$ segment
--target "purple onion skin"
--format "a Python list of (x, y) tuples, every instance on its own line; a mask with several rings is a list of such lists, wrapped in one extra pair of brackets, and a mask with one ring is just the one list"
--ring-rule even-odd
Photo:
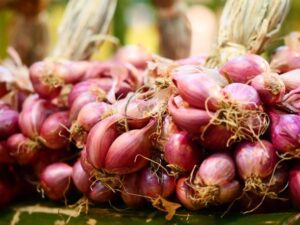
[(107, 202), (112, 199), (113, 199), (114, 195), (114, 192), (99, 181), (96, 182), (96, 183), (92, 185), (91, 189), (87, 194), (87, 196), (92, 202), (97, 203), (103, 203)]
[(251, 54), (247, 54), (245, 55), (244, 55), (233, 58), (223, 65), (220, 70), (220, 73), (224, 75), (229, 81), (229, 82), (242, 83), (246, 83), (253, 78), (258, 75), (269, 70), (269, 66), (267, 62), (261, 57), (257, 55)]
[(45, 120), (41, 128), (40, 132), (40, 136), (45, 146), (50, 149), (57, 150), (67, 147), (69, 143), (68, 137), (70, 133), (66, 130), (70, 127), (69, 118), (69, 113), (65, 111), (61, 112), (58, 112), (51, 115)]
[(229, 155), (224, 153), (216, 153), (211, 155), (202, 162), (199, 169), (196, 174), (194, 181), (194, 183), (198, 184), (207, 185), (207, 186), (211, 185), (215, 185), (222, 186), (227, 184), (233, 181), (235, 177), (235, 166), (233, 161)]
[(196, 147), (195, 145), (190, 139), (187, 132), (186, 131), (182, 131), (173, 134), (169, 137), (165, 145), (164, 150), (164, 158), (166, 162), (177, 167), (181, 170), (186, 172), (187, 171), (191, 171), (196, 164), (200, 162), (201, 156), (201, 150)]
[(222, 93), (225, 99), (227, 99), (231, 102), (233, 103), (237, 103), (238, 105), (244, 109), (246, 109), (253, 110), (258, 108), (261, 104), (260, 98), (258, 93), (252, 86), (245, 84), (237, 83), (233, 83), (226, 86), (222, 89)]
[(0, 140), (6, 139), (7, 138), (11, 135), (15, 133), (19, 130), (18, 121), (19, 113), (16, 111), (9, 109), (0, 109)]
[(236, 147), (235, 154), (235, 160), (237, 167), (239, 175), (243, 180), (253, 177), (266, 178), (271, 175), (277, 162), (277, 158), (276, 151), (272, 144), (264, 139), (259, 142), (255, 142), (253, 143), (249, 142), (245, 142), (240, 144)]
[(54, 163), (46, 167), (42, 172), (40, 176), (41, 187), (44, 189), (45, 193), (49, 198), (50, 199), (56, 201), (63, 200), (67, 193), (70, 189), (72, 185), (72, 167), (65, 163), (63, 163), (57, 162), (59, 163)]
[(299, 164), (296, 166), (290, 171), (289, 176), (289, 191), (291, 199), (294, 205), (299, 209), (300, 209), (300, 166)]
[(92, 175), (91, 174), (94, 170), (95, 169), (89, 160), (87, 154), (86, 149), (83, 149), (80, 156), (80, 162), (83, 169), (88, 175)]
[(140, 172), (139, 172), (127, 175), (124, 176), (124, 177), (121, 195), (121, 197), (123, 201), (128, 207), (135, 208), (142, 207), (146, 202), (145, 198), (141, 197), (142, 196), (140, 184), (140, 179), (141, 175)]
[(271, 134), (271, 138), (273, 146), (281, 153), (293, 153), (294, 150), (299, 149), (300, 145), (300, 139), (299, 141), (300, 131), (300, 117), (299, 115), (291, 114), (286, 114), (279, 112), (273, 111), (269, 113), (271, 120), (271, 126), (270, 130)]
[(141, 193), (145, 196), (147, 196), (153, 199), (154, 199), (160, 196), (164, 198), (168, 198), (170, 195), (174, 193), (176, 184), (175, 179), (175, 178), (170, 176), (163, 171), (161, 171), (161, 174), (155, 174), (150, 168), (146, 168), (141, 172), (140, 183)]
[(90, 191), (90, 187), (92, 183), (90, 180), (90, 176), (86, 173), (82, 167), (80, 160), (78, 160), (73, 166), (72, 179), (75, 186), (81, 193), (86, 193)]

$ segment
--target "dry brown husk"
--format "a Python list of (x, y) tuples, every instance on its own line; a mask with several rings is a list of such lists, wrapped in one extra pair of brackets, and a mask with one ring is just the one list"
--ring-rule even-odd
[(279, 31), (289, 9), (290, 0), (227, 0), (227, 1), (222, 14), (220, 24), (217, 44), (214, 52), (205, 65), (212, 68), (222, 65), (232, 57), (247, 53), (251, 53), (258, 54), (262, 52), (275, 34)]
[(100, 45), (106, 37), (110, 23), (115, 11), (117, 0), (95, 0), (91, 1), (81, 0), (70, 0), (68, 4), (61, 24), (58, 31), (59, 37), (57, 42), (50, 56), (54, 58), (61, 58), (73, 60), (81, 60), (90, 58), (93, 53)]
[(158, 26), (160, 34), (160, 52), (162, 56), (172, 59), (179, 59), (184, 58), (188, 56), (190, 52), (191, 34), (190, 24), (188, 19), (185, 13), (185, 5), (183, 1), (178, 0), (176, 1), (170, 2), (170, 4), (166, 6), (162, 4), (161, 5), (157, 4), (158, 10)]

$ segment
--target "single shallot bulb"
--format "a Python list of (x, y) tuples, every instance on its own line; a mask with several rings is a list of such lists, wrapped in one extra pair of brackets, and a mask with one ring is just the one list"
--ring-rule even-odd
[(240, 144), (236, 147), (235, 156), (235, 160), (238, 172), (240, 177), (244, 180), (245, 184), (244, 191), (249, 191), (261, 196), (270, 196), (273, 194), (270, 190), (269, 180), (275, 168), (276, 164), (278, 160), (275, 149), (271, 143), (265, 140), (261, 140), (253, 143), (249, 142), (245, 142)]
[(279, 103), (282, 99), (285, 92), (285, 86), (279, 75), (275, 73), (266, 72), (255, 77), (251, 80), (251, 86), (255, 88), (257, 91), (263, 103), (267, 105), (274, 105)]
[(91, 187), (91, 189), (87, 194), (88, 199), (95, 203), (103, 203), (107, 202), (113, 198), (114, 196), (114, 192), (109, 188), (99, 181), (96, 181)]
[(134, 173), (127, 175), (124, 176), (122, 188), (121, 193), (121, 197), (126, 206), (133, 208), (137, 208), (142, 206), (145, 205), (146, 201), (142, 196), (140, 184), (140, 176), (141, 176), (140, 172), (136, 172), (138, 173)]
[(284, 95), (281, 102), (280, 107), (285, 110), (292, 113), (296, 114), (300, 114), (300, 87), (298, 88), (297, 88)]
[(106, 103), (102, 102), (92, 102), (83, 106), (79, 112), (76, 121), (73, 122), (70, 131), (71, 138), (76, 141), (76, 145), (78, 148), (82, 148), (86, 141), (87, 135), (91, 128), (98, 122), (102, 119), (102, 115), (107, 112), (110, 108), (110, 105)]
[(208, 109), (213, 110), (217, 108), (219, 103), (219, 99), (221, 98), (221, 87), (212, 77), (205, 73), (189, 67), (190, 66), (182, 66), (175, 69), (172, 75), (172, 78), (178, 90), (180, 96), (189, 104), (194, 107), (201, 109), (206, 109), (208, 106)]
[(164, 158), (167, 163), (169, 168), (176, 172), (187, 172), (192, 170), (196, 164), (198, 164), (201, 158), (201, 151), (191, 140), (187, 132), (186, 131), (182, 131), (173, 134), (169, 137), (164, 147)]
[(50, 149), (57, 150), (67, 147), (69, 143), (69, 133), (67, 129), (68, 129), (70, 125), (69, 120), (69, 113), (65, 111), (66, 112), (58, 112), (51, 115), (45, 120), (40, 130), (40, 134), (39, 138), (46, 147)]
[(287, 154), (291, 156), (296, 156), (294, 157), (300, 156), (299, 147), (300, 149), (300, 142), (299, 138), (300, 134), (300, 115), (281, 113), (283, 112), (273, 110), (269, 113), (271, 120), (271, 126), (270, 131), (272, 143), (273, 145), (280, 153)]
[(231, 59), (220, 68), (220, 73), (224, 75), (229, 81), (229, 82), (240, 83), (246, 83), (256, 76), (269, 70), (269, 66), (267, 61), (261, 57), (257, 55), (253, 54), (245, 54), (247, 55), (238, 56), (234, 58)]
[(37, 161), (39, 153), (41, 149), (41, 145), (37, 142), (33, 141), (26, 137), (21, 133), (18, 133), (11, 136), (7, 139), (7, 146), (9, 150), (9, 154), (16, 160), (18, 164), (22, 165), (26, 165), (33, 164)]
[(176, 189), (177, 196), (180, 202), (186, 207), (192, 210), (195, 210), (207, 207), (209, 205), (218, 205), (228, 203), (232, 201), (239, 195), (240, 191), (240, 187), (239, 183), (235, 178), (235, 168), (233, 160), (231, 159), (229, 155), (222, 153), (217, 153), (210, 156), (203, 161), (195, 175), (188, 178), (182, 178), (178, 181)]
[(153, 171), (148, 167), (141, 171), (140, 183), (141, 193), (146, 197), (150, 197), (148, 198), (154, 199), (160, 196), (164, 198), (168, 198), (170, 195), (174, 193), (176, 184), (175, 182), (175, 178), (173, 176), (169, 176), (166, 172), (162, 170), (158, 171)]
[(45, 192), (46, 195), (52, 200), (56, 201), (64, 199), (66, 196), (68, 191), (71, 189), (72, 185), (72, 167), (65, 163), (58, 162), (49, 165), (43, 170), (40, 176), (40, 182), (41, 186)]
[(294, 51), (294, 50), (287, 46), (282, 46), (275, 50), (277, 51), (272, 55), (271, 60), (270, 66), (272, 69), (273, 70), (278, 72), (279, 73), (284, 73), (292, 70), (299, 69), (300, 69), (300, 56), (299, 52)]

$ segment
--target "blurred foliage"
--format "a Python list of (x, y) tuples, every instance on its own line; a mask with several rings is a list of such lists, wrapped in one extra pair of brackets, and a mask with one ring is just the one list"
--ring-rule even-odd
[[(141, 44), (150, 51), (157, 53), (159, 37), (155, 22), (155, 12), (151, 4), (151, 0), (119, 0), (114, 19), (110, 31), (110, 35), (116, 36), (118, 38), (121, 45), (128, 44)], [(67, 0), (52, 0), (48, 8), (49, 25), (51, 37), (51, 47), (57, 41), (57, 29), (62, 17)], [(300, 0), (291, 0), (291, 9), (283, 26), (280, 33), (272, 46), (274, 47), (280, 44), (283, 39), (284, 35), (292, 31), (300, 30), (300, 23), (298, 17), (300, 10)], [(8, 32), (14, 12), (7, 9), (0, 11), (0, 60), (6, 56), (6, 50), (8, 43)], [(215, 12), (219, 12), (221, 8), (224, 4), (226, 0), (184, 0), (191, 4), (203, 4), (214, 10)], [(105, 43), (94, 56), (93, 58), (100, 59), (104, 59), (110, 56), (116, 48), (115, 44), (106, 41)], [(136, 11), (140, 11), (140, 15), (138, 15)], [(149, 12), (149, 13), (145, 11), (146, 8)], [(133, 8), (137, 8), (134, 12)], [(144, 21), (143, 16), (146, 17)]]

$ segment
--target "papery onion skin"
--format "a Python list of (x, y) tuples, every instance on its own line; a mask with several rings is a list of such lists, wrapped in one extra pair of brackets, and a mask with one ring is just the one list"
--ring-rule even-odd
[(18, 123), (19, 112), (9, 109), (2, 108), (1, 110), (0, 108), (0, 140), (6, 139), (7, 138), (11, 135), (17, 132), (19, 128)]
[(240, 144), (236, 147), (235, 154), (235, 160), (237, 168), (239, 175), (242, 179), (246, 180), (252, 177), (266, 178), (266, 177), (270, 176), (273, 171), (278, 160), (275, 149), (271, 143), (265, 140), (261, 140), (253, 143), (249, 142), (245, 142)]
[(300, 145), (299, 134), (300, 136), (300, 116), (293, 114), (287, 114), (277, 111), (272, 111), (269, 113), (271, 120), (271, 125), (270, 130), (272, 143), (275, 148), (281, 153), (292, 153), (297, 149), (299, 149)]
[(231, 83), (222, 89), (222, 93), (225, 99), (232, 103), (237, 104), (240, 108), (253, 110), (258, 108), (261, 103), (258, 92), (252, 87), (250, 85), (239, 83)]
[(137, 208), (142, 206), (145, 205), (146, 201), (145, 198), (142, 197), (140, 183), (140, 173), (138, 172), (136, 173), (134, 173), (127, 175), (124, 176), (121, 194), (121, 197), (125, 204), (129, 207), (133, 208)]
[(142, 195), (149, 197), (153, 199), (154, 199), (160, 196), (164, 198), (168, 198), (170, 195), (174, 193), (176, 184), (175, 179), (176, 178), (169, 176), (165, 171), (161, 171), (160, 170), (161, 174), (157, 174), (148, 167), (141, 171), (140, 184), (141, 191)]
[(220, 73), (224, 75), (229, 81), (229, 82), (242, 83), (246, 83), (253, 78), (258, 75), (269, 70), (269, 66), (266, 60), (261, 57), (257, 55), (251, 54), (245, 54), (247, 55), (238, 56), (234, 58), (231, 59), (220, 68)]
[(92, 202), (97, 203), (103, 203), (107, 202), (113, 198), (114, 196), (114, 192), (99, 181), (97, 181), (91, 186), (91, 190), (87, 193), (87, 196)]
[(62, 112), (58, 112), (51, 115), (45, 120), (41, 128), (40, 133), (40, 138), (45, 146), (50, 149), (57, 150), (61, 149), (68, 146), (69, 142), (69, 137), (68, 139), (69, 133), (67, 129), (68, 129), (70, 125), (69, 118), (69, 114), (66, 110)]
[(166, 162), (184, 172), (191, 171), (196, 164), (200, 162), (201, 156), (201, 150), (196, 147), (195, 143), (192, 143), (192, 142), (186, 131), (180, 131), (182, 132), (175, 133), (170, 136), (167, 141), (164, 147), (164, 158)]
[(42, 172), (40, 176), (40, 180), (41, 186), (44, 190), (46, 195), (52, 200), (56, 201), (64, 199), (65, 198), (68, 191), (72, 186), (72, 167), (65, 163), (58, 162), (50, 165), (45, 168)]
[(292, 201), (295, 206), (299, 209), (300, 209), (300, 167), (298, 163), (290, 172), (289, 175), (289, 190), (291, 198)]
[(216, 185), (221, 186), (226, 184), (229, 183), (234, 180), (235, 176), (235, 167), (234, 162), (231, 157), (227, 154), (223, 153), (215, 153), (206, 158), (201, 164), (199, 169), (196, 174), (194, 182), (196, 184), (200, 184), (209, 186), (210, 185)]
[(86, 193), (90, 191), (90, 187), (92, 183), (90, 180), (90, 175), (88, 175), (82, 167), (80, 160), (79, 160), (73, 165), (72, 178), (73, 182), (76, 188), (82, 193)]
[(300, 115), (300, 88), (297, 88), (284, 95), (280, 105), (279, 105), (280, 107), (288, 112), (289, 112)]

